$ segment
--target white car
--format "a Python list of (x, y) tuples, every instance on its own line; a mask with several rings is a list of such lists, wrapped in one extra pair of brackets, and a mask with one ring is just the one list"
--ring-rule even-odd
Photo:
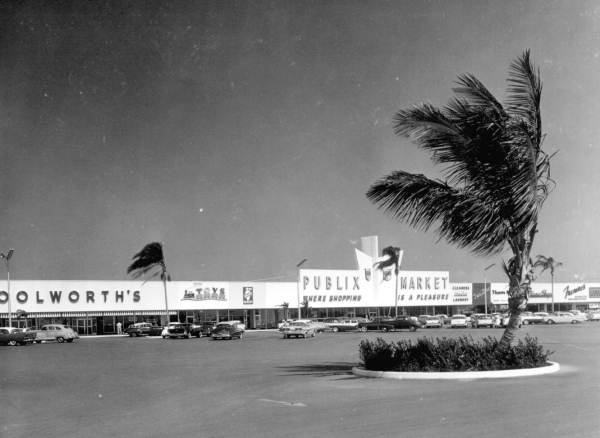
[(38, 343), (50, 341), (55, 341), (59, 343), (68, 342), (73, 342), (74, 339), (79, 339), (79, 335), (70, 327), (62, 324), (51, 324), (42, 326), (40, 330), (35, 330), (35, 337), (34, 341)]
[(423, 327), (428, 328), (442, 328), (442, 324), (441, 319), (435, 316), (427, 316), (424, 318), (419, 320), (423, 325)]
[(575, 316), (573, 313), (561, 311), (551, 313), (546, 317), (544, 319), (545, 324), (569, 323), (573, 324), (581, 322), (580, 317)]
[(537, 313), (529, 312), (524, 312), (520, 314), (521, 322), (523, 325), (544, 323), (544, 317), (548, 315), (541, 312)]
[(586, 312), (587, 320), (590, 321), (600, 321), (600, 310), (598, 309), (591, 309)]
[(579, 310), (573, 309), (575, 310), (570, 310), (569, 313), (572, 313), (575, 317), (577, 320), (577, 322), (583, 322), (587, 321), (587, 317), (585, 313)]
[(494, 320), (492, 315), (486, 314), (475, 314), (471, 316), (472, 324), (475, 328), (486, 327), (493, 327), (494, 325)]
[(310, 320), (295, 320), (297, 321), (292, 321), (285, 325), (278, 330), (283, 334), (283, 338), (286, 339), (293, 337), (297, 338), (300, 337), (306, 338), (310, 337), (314, 337), (316, 332), (315, 328)]
[(452, 316), (450, 322), (450, 327), (453, 328), (461, 327), (464, 328), (470, 327), (470, 323), (469, 319), (466, 315), (458, 314)]

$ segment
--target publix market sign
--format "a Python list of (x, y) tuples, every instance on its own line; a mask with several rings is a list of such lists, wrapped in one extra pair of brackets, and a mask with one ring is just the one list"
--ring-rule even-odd
[[(302, 300), (308, 302), (310, 307), (370, 307), (391, 306), (395, 305), (396, 287), (396, 279), (394, 273), (386, 270), (383, 272), (366, 268), (357, 270), (300, 270), (300, 278), (299, 291)], [(398, 278), (398, 304), (404, 306), (443, 305), (450, 305), (454, 304), (453, 292), (450, 286), (448, 271), (400, 271)]]

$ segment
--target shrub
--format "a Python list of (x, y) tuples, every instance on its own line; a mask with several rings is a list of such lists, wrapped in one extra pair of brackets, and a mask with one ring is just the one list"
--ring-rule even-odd
[(361, 361), (364, 367), (369, 370), (386, 371), (470, 371), (501, 370), (521, 368), (531, 368), (545, 366), (549, 357), (553, 352), (544, 349), (538, 342), (537, 338), (533, 338), (527, 335), (524, 340), (520, 340), (506, 352), (498, 352), (499, 341), (491, 336), (486, 337), (479, 341), (474, 341), (472, 337), (465, 336), (457, 338), (420, 338), (413, 344), (411, 340), (401, 340), (397, 342), (387, 342), (380, 337), (374, 341), (366, 340), (361, 341), (359, 348)]

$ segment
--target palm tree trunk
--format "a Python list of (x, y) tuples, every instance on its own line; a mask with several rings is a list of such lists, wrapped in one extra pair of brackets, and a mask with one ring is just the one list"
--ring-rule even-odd
[(167, 279), (165, 278), (163, 278), (164, 295), (165, 301), (165, 310), (166, 314), (165, 327), (168, 326), (169, 322), (169, 310), (168, 306), (167, 289), (167, 283), (166, 285)]

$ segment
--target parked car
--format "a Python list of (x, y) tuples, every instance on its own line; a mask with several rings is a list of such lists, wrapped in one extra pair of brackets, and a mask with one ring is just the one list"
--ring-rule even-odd
[(359, 326), (359, 321), (355, 319), (346, 319), (342, 318), (340, 319), (330, 319), (325, 321), (325, 324), (328, 330), (335, 332), (342, 331), (353, 331), (358, 330)]
[(245, 329), (245, 325), (238, 321), (224, 321), (218, 323), (212, 331), (211, 336), (213, 340), (222, 339), (233, 339), (235, 338), (242, 339), (244, 335)]
[(203, 336), (210, 336), (212, 331), (217, 323), (213, 322), (194, 322), (190, 327), (190, 335), (195, 336), (199, 338)]
[(423, 325), (415, 317), (403, 315), (395, 318), (385, 317), (379, 317), (367, 322), (359, 323), (359, 328), (361, 331), (374, 330), (380, 330), (386, 332), (401, 329), (407, 329), (410, 331), (415, 331)]
[(547, 314), (544, 315), (541, 311), (540, 314), (539, 314), (531, 312), (523, 312), (520, 314), (521, 324), (525, 325), (532, 324), (539, 324), (544, 323), (544, 316), (547, 316)]
[(570, 310), (569, 313), (572, 313), (577, 320), (577, 322), (583, 322), (587, 321), (587, 317), (585, 313), (579, 310), (573, 309), (574, 310)]
[(435, 317), (439, 318), (442, 324), (443, 325), (441, 326), (450, 324), (451, 317), (445, 314), (436, 314)]
[(600, 321), (600, 310), (598, 309), (591, 309), (586, 312), (586, 316), (588, 321)]
[(11, 327), (0, 327), (0, 345), (8, 345), (12, 346), (17, 345), (24, 345), (32, 343), (35, 337), (35, 333), (28, 331), (27, 332), (19, 328)]
[(191, 335), (190, 330), (191, 323), (183, 323), (173, 322), (168, 324), (165, 331), (162, 332), (165, 333), (161, 336), (164, 338), (190, 338)]
[(292, 337), (301, 337), (306, 338), (315, 336), (316, 331), (310, 320), (297, 320), (295, 321), (291, 321), (281, 327), (279, 330), (283, 335), (283, 338), (286, 339)]
[(311, 323), (315, 329), (316, 333), (321, 333), (330, 329), (327, 324), (325, 319), (314, 319), (309, 321), (311, 322)]
[(444, 325), (443, 324), (439, 318), (435, 316), (426, 316), (426, 318), (418, 320), (420, 321), (425, 328), (440, 328)]
[(544, 320), (546, 324), (569, 323), (573, 324), (581, 322), (581, 320), (573, 314), (569, 312), (558, 311), (549, 314)]
[(35, 331), (35, 337), (34, 341), (37, 343), (41, 343), (43, 341), (55, 341), (59, 343), (68, 342), (73, 342), (74, 339), (78, 339), (79, 335), (70, 327), (66, 325), (60, 324), (51, 324), (42, 326), (40, 330)]
[(450, 328), (457, 328), (459, 327), (466, 328), (470, 327), (470, 323), (469, 319), (466, 315), (460, 314), (456, 314), (451, 317), (450, 324)]
[(150, 323), (146, 322), (141, 322), (139, 323), (133, 323), (123, 332), (131, 337), (150, 336), (159, 336), (163, 335), (163, 327), (154, 325)]
[(493, 327), (494, 325), (494, 319), (492, 315), (486, 314), (475, 314), (471, 315), (471, 325), (476, 328), (487, 327)]

